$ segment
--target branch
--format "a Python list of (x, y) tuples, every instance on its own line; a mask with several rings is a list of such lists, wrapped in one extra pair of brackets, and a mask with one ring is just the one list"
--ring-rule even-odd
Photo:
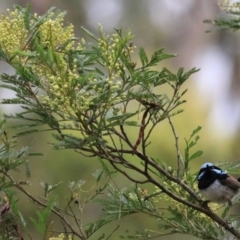
[(175, 145), (177, 154), (177, 178), (181, 177), (180, 176), (181, 166), (181, 157), (178, 141), (178, 137), (175, 129), (170, 117), (168, 117), (169, 123), (171, 127), (174, 137), (175, 141)]
[[(105, 158), (112, 164), (114, 168), (125, 176), (130, 180), (136, 183), (151, 183), (158, 187), (160, 189), (166, 194), (173, 199), (193, 209), (203, 213), (205, 214), (235, 236), (239, 238), (240, 240), (240, 233), (237, 231), (226, 222), (208, 208), (205, 208), (199, 205), (193, 204), (193, 203), (181, 198), (173, 193), (167, 189), (158, 181), (151, 177), (151, 176), (148, 171), (142, 171), (141, 169), (134, 165), (124, 160), (124, 165), (127, 165), (127, 167), (133, 170), (134, 170), (144, 176), (148, 179), (143, 181), (136, 180), (133, 178), (127, 173), (116, 166), (116, 162), (114, 158), (115, 156), (110, 154), (109, 152), (108, 158)], [(149, 165), (153, 167), (161, 173), (170, 180), (177, 183), (179, 185), (184, 189), (195, 199), (200, 203), (198, 204), (202, 204), (202, 200), (185, 184), (178, 178), (168, 173), (168, 172), (158, 165), (148, 157), (143, 155), (143, 154), (138, 151), (136, 151), (136, 155), (141, 159), (148, 162)], [(122, 150), (124, 153), (128, 153), (130, 154), (133, 152), (130, 150)], [(108, 147), (109, 149), (112, 147)]]
[[(213, 212), (209, 209), (207, 209), (187, 201), (175, 195), (154, 179), (146, 172), (141, 170), (134, 165), (128, 163), (128, 167), (149, 178), (147, 179), (149, 180), (142, 181), (142, 183), (145, 183), (150, 182), (161, 189), (162, 191), (175, 200), (196, 210), (204, 213), (219, 224), (220, 225), (233, 234), (240, 237), (240, 233), (239, 233), (226, 222), (219, 217)], [(202, 200), (198, 198), (196, 194), (185, 184), (178, 178), (175, 177), (171, 175), (166, 171), (155, 163), (151, 159), (147, 158), (146, 161), (157, 170), (165, 176), (170, 180), (177, 183), (178, 184), (200, 203), (202, 203)], [(124, 171), (120, 169), (110, 161), (114, 168), (120, 172), (130, 180), (135, 182), (136, 183), (141, 183), (141, 182), (137, 180), (137, 181), (131, 177)], [(146, 158), (142, 154), (137, 151), (136, 155), (140, 156), (140, 158), (144, 160)], [(126, 150), (123, 152), (131, 154), (131, 150)]]
[(120, 168), (115, 165), (117, 164), (112, 161), (110, 161), (111, 164), (114, 168), (116, 170), (125, 176), (131, 181), (135, 183), (143, 184), (148, 183), (150, 182), (148, 180), (144, 180), (140, 181), (142, 180), (137, 180), (129, 176), (129, 174), (128, 174), (124, 171), (120, 169)]
[(194, 204), (183, 199), (182, 199), (171, 192), (165, 188), (157, 181), (152, 178), (149, 177), (149, 182), (153, 183), (156, 187), (157, 186), (165, 193), (173, 199), (191, 208), (203, 213), (219, 224), (219, 225), (223, 227), (232, 234), (239, 239), (240, 239), (240, 233), (237, 231), (232, 227), (231, 227), (229, 223), (225, 221), (213, 212), (208, 208), (204, 208), (200, 206)]
[(116, 232), (120, 226), (121, 225), (117, 225), (116, 229), (115, 227), (114, 229), (109, 235), (106, 239), (106, 240), (110, 239), (110, 238), (114, 232)]
[[(15, 187), (18, 189), (27, 196), (34, 202), (41, 206), (46, 207), (48, 205), (40, 201), (34, 197), (24, 189), (21, 185), (17, 184), (14, 180), (8, 173), (4, 172), (4, 175), (8, 177), (9, 179), (15, 183)], [(73, 229), (72, 225), (57, 209), (53, 208), (50, 210), (56, 215), (67, 225), (74, 235), (78, 236), (79, 238), (83, 240), (86, 239), (85, 236), (81, 235)]]
[(151, 109), (155, 109), (158, 108), (158, 105), (154, 103), (149, 103), (143, 102), (145, 103), (140, 102), (144, 105), (147, 105), (148, 106), (144, 112), (143, 116), (142, 117), (141, 126), (139, 132), (138, 138), (134, 146), (133, 147), (133, 154), (135, 154), (135, 153), (137, 149), (137, 148), (141, 142), (142, 140), (143, 144), (143, 152), (145, 156), (144, 136), (144, 131), (146, 127), (150, 120), (150, 117), (147, 122), (146, 124), (146, 118), (148, 113)]
[[(175, 177), (161, 167), (156, 163), (149, 158), (150, 157), (144, 156), (139, 150), (138, 152), (137, 150), (136, 155), (145, 162), (146, 161), (159, 172), (169, 179), (169, 180), (174, 182), (181, 186), (184, 190), (188, 192), (190, 196), (191, 196), (200, 203), (202, 203), (201, 199), (193, 192), (191, 188), (179, 179)], [(126, 149), (120, 150), (121, 149), (117, 150), (112, 147), (108, 146), (107, 147), (112, 153), (116, 152), (120, 152), (119, 151), (126, 154), (132, 154), (132, 150), (124, 150)], [(140, 172), (143, 173), (145, 172)]]

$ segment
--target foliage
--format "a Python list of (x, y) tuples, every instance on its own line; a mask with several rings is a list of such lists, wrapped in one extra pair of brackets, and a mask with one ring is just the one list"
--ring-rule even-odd
[(0, 184), (1, 188), (0, 195), (0, 232), (2, 239), (21, 239), (21, 235), (20, 228), (21, 225), (25, 226), (26, 224), (24, 219), (20, 212), (16, 206), (17, 200), (10, 189), (14, 187), (21, 187), (30, 183), (27, 181), (17, 181), (13, 179), (14, 178), (8, 174), (13, 170), (18, 172), (20, 166), (25, 166), (26, 177), (29, 178), (30, 175), (28, 165), (28, 157), (35, 155), (40, 155), (37, 153), (30, 153), (29, 151), (30, 147), (27, 146), (20, 149), (16, 149), (16, 137), (11, 138), (5, 128), (5, 120), (0, 119), (0, 135), (1, 139), (0, 152)]
[(217, 30), (230, 29), (234, 31), (236, 31), (240, 29), (240, 19), (239, 15), (240, 11), (240, 2), (234, 2), (232, 3), (228, 0), (226, 0), (218, 4), (221, 7), (224, 12), (218, 19), (212, 20), (208, 20), (210, 19), (203, 21), (206, 23), (215, 25), (214, 31), (215, 30)]
[[(10, 140), (2, 129), (3, 143), (1, 157), (2, 191), (8, 196), (7, 188), (14, 187), (22, 192), (42, 209), (36, 212), (36, 218), (32, 218), (32, 222), (45, 239), (60, 239), (68, 238), (89, 239), (94, 235), (95, 239), (109, 239), (118, 229), (119, 225), (110, 233), (99, 236), (96, 232), (108, 223), (134, 213), (142, 213), (153, 217), (159, 230), (152, 229), (122, 236), (120, 238), (137, 239), (146, 239), (178, 233), (188, 234), (203, 239), (225, 239), (229, 236), (239, 238), (239, 219), (229, 213), (227, 206), (220, 216), (216, 212), (216, 207), (206, 207), (197, 192), (195, 181), (196, 174), (190, 171), (191, 162), (201, 155), (202, 151), (193, 149), (199, 139), (200, 126), (196, 128), (186, 142), (183, 156), (180, 151), (177, 133), (172, 121), (173, 116), (184, 111), (179, 108), (185, 101), (183, 97), (187, 90), (182, 87), (185, 81), (198, 70), (194, 68), (186, 72), (182, 67), (175, 73), (164, 67), (159, 67), (163, 60), (176, 56), (168, 53), (163, 49), (155, 51), (150, 58), (142, 47), (138, 49), (133, 42), (133, 36), (129, 30), (125, 35), (121, 29), (115, 29), (115, 33), (108, 36), (99, 25), (99, 36), (95, 36), (83, 27), (83, 31), (94, 41), (89, 43), (84, 39), (79, 40), (74, 35), (74, 25), (63, 26), (64, 13), (51, 9), (42, 16), (31, 14), (29, 5), (25, 9), (15, 5), (15, 10), (2, 16), (0, 22), (0, 59), (10, 64), (16, 71), (15, 75), (2, 74), (0, 87), (12, 90), (17, 94), (15, 98), (2, 100), (2, 104), (20, 104), (24, 111), (4, 117), (16, 120), (17, 137), (42, 131), (54, 131), (55, 149), (73, 149), (80, 154), (90, 157), (97, 156), (103, 167), (93, 174), (95, 185), (84, 195), (83, 185), (85, 181), (69, 182), (70, 196), (64, 209), (59, 207), (57, 200), (52, 194), (60, 183), (50, 185), (42, 181), (43, 195), (40, 199), (27, 192), (20, 182), (14, 181), (10, 170), (15, 170), (20, 165), (25, 165), (29, 176), (27, 161), (29, 154), (27, 147), (17, 152), (10, 152), (14, 138)], [(172, 166), (155, 156), (151, 156), (147, 148), (151, 142), (151, 135), (155, 127), (164, 120), (168, 121), (175, 141), (176, 151), (176, 167)], [(101, 204), (104, 208), (105, 216), (93, 222), (86, 223), (83, 217), (85, 205), (94, 201)], [(5, 222), (3, 229), (5, 235), (24, 239), (18, 226), (23, 220), (18, 209), (13, 215), (13, 220)], [(121, 173), (136, 185), (132, 188), (118, 189), (111, 175)], [(52, 213), (61, 220), (62, 225), (61, 234), (56, 238), (57, 232), (49, 220)], [(14, 198), (3, 203), (1, 209), (10, 209), (17, 205)], [(128, 129), (136, 129), (137, 135), (133, 140), (129, 133)], [(143, 184), (154, 187), (154, 190), (147, 190)], [(14, 227), (10, 233), (9, 226)]]

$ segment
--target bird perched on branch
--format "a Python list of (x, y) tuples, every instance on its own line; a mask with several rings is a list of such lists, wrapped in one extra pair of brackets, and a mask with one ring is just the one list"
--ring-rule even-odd
[(227, 173), (220, 168), (215, 166), (211, 163), (206, 163), (202, 165), (197, 178), (198, 180), (198, 187), (202, 195), (209, 201), (206, 202), (213, 202), (222, 204), (227, 203), (231, 206), (232, 205), (232, 201), (231, 200), (239, 193), (240, 185), (240, 180), (228, 175)]

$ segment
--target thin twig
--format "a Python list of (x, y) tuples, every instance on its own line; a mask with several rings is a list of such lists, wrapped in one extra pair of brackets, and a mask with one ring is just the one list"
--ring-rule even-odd
[[(79, 234), (79, 233), (74, 230), (71, 224), (57, 209), (53, 208), (50, 210), (56, 215), (67, 225), (74, 235), (78, 236), (79, 238), (84, 240), (85, 238), (84, 236)], [(40, 201), (34, 197), (24, 189), (21, 185), (17, 184), (15, 184), (15, 187), (25, 194), (27, 196), (34, 202), (35, 202), (39, 205), (44, 207), (48, 207), (46, 206), (48, 205)], [(15, 182), (13, 178), (7, 173), (6, 172), (4, 173), (11, 181)]]
[[(96, 155), (95, 153), (93, 154), (88, 155), (83, 153), (83, 152), (76, 149), (74, 151), (82, 155), (83, 156), (90, 158), (97, 156)], [(89, 152), (90, 152), (90, 151), (89, 150)]]
[(145, 156), (146, 154), (146, 142), (145, 135), (145, 131), (144, 131), (150, 122), (152, 115), (151, 111), (150, 113), (149, 111), (149, 115), (148, 119), (145, 124), (142, 135), (142, 151)]
[(81, 217), (80, 219), (80, 223), (79, 225), (79, 220), (74, 213), (74, 211), (73, 211), (71, 206), (70, 205), (69, 203), (68, 207), (70, 210), (74, 219), (75, 223), (76, 223), (79, 230), (82, 235), (84, 235), (84, 230), (83, 232), (81, 221)]
[(120, 136), (122, 135), (117, 134), (117, 135), (123, 139), (124, 141), (125, 139), (125, 141), (131, 148), (132, 150), (133, 146), (128, 137), (124, 129), (123, 125), (120, 125), (120, 129), (122, 133), (122, 134), (124, 137)]
[(118, 167), (117, 167), (116, 163), (115, 163), (112, 161), (110, 161), (111, 164), (114, 168), (115, 169), (119, 172), (123, 174), (125, 176), (130, 180), (133, 182), (141, 184), (144, 184), (149, 182), (148, 180), (144, 180), (140, 181), (142, 180), (137, 180), (129, 176), (126, 172), (122, 170)]
[[(110, 138), (115, 149), (118, 149), (114, 140), (110, 131), (111, 130), (107, 130), (109, 134)], [(118, 155), (121, 157), (120, 151), (119, 153), (118, 151)], [(115, 133), (118, 131), (113, 128)]]
[[(144, 131), (146, 126), (145, 121), (148, 113), (152, 107), (151, 106), (147, 108), (146, 109), (144, 112), (143, 117), (142, 115), (141, 125), (138, 136), (137, 140), (134, 146), (133, 147), (133, 153), (134, 155), (136, 151), (141, 142), (142, 140), (143, 142), (144, 135)], [(143, 150), (144, 152), (144, 148), (143, 146)]]
[(106, 239), (106, 240), (110, 239), (110, 238), (113, 234), (113, 233), (117, 231), (120, 226), (119, 224), (109, 235)]
[(176, 132), (175, 128), (170, 117), (168, 117), (168, 120), (172, 130), (173, 136), (174, 134), (175, 144), (177, 155), (177, 178), (180, 178), (180, 171), (182, 170), (181, 167), (181, 156), (179, 146), (178, 140), (178, 136)]
[[(111, 163), (114, 168), (125, 176), (130, 180), (136, 183), (151, 183), (158, 187), (163, 192), (176, 201), (181, 203), (193, 209), (203, 213), (207, 215), (209, 217), (234, 235), (240, 239), (240, 233), (232, 227), (227, 222), (222, 219), (208, 208), (205, 208), (200, 205), (197, 205), (182, 198), (176, 195), (166, 188), (158, 181), (151, 177), (151, 175), (147, 172), (143, 171), (134, 164), (125, 161), (124, 163), (126, 164), (128, 168), (134, 170), (144, 176), (147, 177), (147, 180), (141, 181), (135, 179), (130, 176), (129, 174), (122, 170), (117, 167), (114, 161), (114, 157), (118, 157), (111, 154), (109, 154), (107, 159)], [(148, 163), (157, 170), (170, 180), (171, 180), (177, 183), (181, 186), (192, 196), (200, 203), (202, 203), (202, 200), (198, 198), (196, 194), (185, 184), (178, 178), (175, 177), (170, 174), (162, 168), (149, 158), (148, 159)], [(142, 155), (138, 150), (135, 155), (139, 156), (142, 160), (146, 161), (146, 156)], [(130, 153), (129, 151), (126, 152)]]

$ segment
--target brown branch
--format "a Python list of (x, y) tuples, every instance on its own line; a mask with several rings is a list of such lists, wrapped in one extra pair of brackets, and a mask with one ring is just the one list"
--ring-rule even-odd
[(128, 137), (124, 129), (123, 125), (120, 125), (120, 128), (122, 135), (118, 134), (117, 135), (124, 140), (125, 140), (125, 142), (129, 145), (132, 150), (133, 146)]
[(114, 232), (116, 232), (120, 226), (121, 225), (117, 225), (116, 227), (109, 235), (106, 239), (106, 240), (110, 239), (110, 238)]
[(219, 224), (219, 225), (223, 227), (239, 239), (240, 239), (240, 233), (228, 224), (229, 223), (225, 221), (213, 212), (208, 208), (205, 208), (194, 204), (179, 197), (174, 194), (162, 186), (160, 183), (149, 176), (149, 182), (153, 183), (156, 187), (157, 186), (165, 193), (173, 199), (191, 208), (203, 213)]
[[(240, 238), (240, 233), (237, 231), (226, 222), (208, 208), (205, 208), (199, 205), (193, 204), (193, 203), (183, 199), (173, 193), (167, 189), (157, 181), (153, 178), (152, 178), (148, 172), (143, 171), (132, 164), (128, 162), (127, 165), (130, 169), (134, 170), (148, 178), (148, 180), (142, 181), (137, 180), (128, 175), (129, 174), (122, 170), (117, 167), (111, 160), (112, 159), (108, 159), (115, 169), (121, 173), (125, 176), (130, 180), (137, 183), (148, 183), (146, 182), (152, 183), (160, 189), (166, 194), (173, 199), (189, 207), (205, 214), (235, 236), (239, 238)], [(170, 174), (162, 168), (159, 166), (149, 158), (147, 159), (148, 163), (165, 176), (170, 180), (176, 182), (200, 203), (202, 203), (202, 200), (198, 198), (196, 194), (185, 184), (178, 178), (175, 177)], [(146, 156), (143, 156), (138, 150), (136, 153), (141, 159), (146, 160)], [(126, 150), (125, 153), (131, 153), (131, 150)]]
[(145, 131), (145, 129), (148, 125), (151, 120), (153, 113), (149, 112), (149, 116), (147, 122), (143, 124), (145, 125), (144, 128), (143, 132), (142, 133), (142, 149), (143, 155), (146, 155), (146, 144), (145, 133), (144, 129)]
[[(11, 225), (11, 227), (15, 230), (18, 240), (24, 240), (24, 239), (21, 234), (18, 223), (14, 223), (13, 220), (8, 220), (7, 222), (8, 224), (6, 227), (6, 233), (8, 238), (10, 239), (8, 228), (8, 225), (10, 225)], [(9, 202), (7, 202), (2, 206), (0, 208), (0, 223), (2, 222), (2, 218), (6, 215), (11, 213), (12, 211), (11, 212), (11, 207)]]
[[(69, 228), (72, 232), (72, 234), (76, 235), (77, 236), (81, 239), (86, 239), (85, 236), (81, 235), (73, 229), (72, 225), (71, 224), (57, 209), (53, 208), (50, 210), (61, 219)], [(48, 205), (40, 201), (34, 197), (29, 193), (20, 185), (16, 183), (15, 184), (14, 186), (27, 196), (34, 202), (35, 202), (39, 205), (44, 207), (48, 207), (46, 206)], [(13, 178), (7, 173), (5, 171), (4, 175), (8, 177), (11, 181), (15, 182)]]
[[(146, 161), (159, 172), (169, 179), (169, 180), (174, 182), (181, 186), (184, 190), (188, 192), (190, 196), (191, 196), (200, 203), (202, 203), (201, 199), (193, 192), (191, 188), (187, 187), (189, 186), (187, 185), (179, 179), (175, 177), (161, 167), (156, 163), (153, 161), (148, 157), (143, 155), (141, 152), (137, 151), (136, 154), (138, 157), (144, 161)], [(120, 151), (123, 153), (128, 154), (132, 154), (132, 150), (124, 150), (126, 149), (120, 150), (121, 149), (117, 150)], [(113, 153), (118, 151), (112, 147), (108, 146), (107, 145), (107, 149), (108, 149)], [(140, 173), (144, 173), (143, 171)]]
[[(144, 173), (144, 176), (148, 178), (148, 180), (142, 181), (136, 180), (130, 176), (124, 171), (118, 168), (114, 163), (110, 161), (114, 168), (125, 176), (130, 180), (136, 183), (151, 183), (158, 187), (158, 188), (162, 190), (162, 192), (166, 194), (173, 199), (193, 209), (203, 213), (205, 214), (224, 228), (235, 236), (240, 239), (240, 233), (237, 231), (226, 222), (208, 208), (205, 208), (199, 205), (193, 204), (193, 203), (183, 199), (173, 193), (166, 188), (158, 181), (157, 181), (151, 177), (148, 173)], [(142, 173), (142, 172), (138, 167), (136, 170), (136, 166), (133, 165), (129, 163), (128, 165), (129, 167), (133, 167), (137, 172)]]
[[(57, 121), (51, 113), (49, 113), (39, 100), (35, 93), (32, 89), (32, 85), (31, 84), (27, 82), (26, 86), (31, 93), (33, 98), (42, 110), (48, 115), (50, 114), (53, 119), (57, 122)], [(53, 129), (57, 131), (62, 138), (63, 140), (64, 138), (64, 136), (60, 128), (58, 127), (60, 126), (49, 126)]]
[[(240, 233), (237, 231), (226, 222), (208, 208), (205, 208), (200, 205), (197, 205), (182, 198), (176, 195), (163, 186), (159, 181), (157, 181), (153, 178), (151, 176), (148, 172), (143, 171), (134, 165), (128, 162), (127, 161), (127, 165), (130, 169), (134, 170), (139, 173), (146, 177), (147, 177), (148, 180), (143, 181), (139, 181), (132, 178), (129, 174), (122, 170), (117, 167), (117, 169), (116, 166), (111, 160), (110, 162), (116, 170), (123, 174), (125, 176), (130, 180), (136, 183), (142, 183), (140, 182), (147, 183), (151, 183), (158, 187), (160, 189), (166, 194), (173, 199), (193, 209), (203, 213), (223, 227), (228, 231), (238, 238), (240, 239)], [(149, 158), (147, 160), (149, 164), (150, 165), (154, 167), (170, 180), (171, 180), (177, 183), (181, 186), (192, 196), (200, 203), (202, 203), (202, 200), (197, 197), (196, 195), (187, 185), (180, 181), (180, 179), (173, 176), (159, 166)], [(146, 156), (143, 156), (142, 154), (137, 151), (136, 153), (141, 159), (146, 160)], [(129, 150), (128, 153), (130, 153)]]
[[(85, 237), (74, 230), (70, 222), (68, 222), (68, 220), (57, 210), (53, 208), (50, 210), (56, 215), (68, 226), (72, 233), (73, 234), (77, 236), (81, 239), (85, 239)], [(40, 201), (35, 198), (25, 190), (22, 186), (18, 185), (16, 185), (16, 189), (17, 188), (26, 195), (32, 200), (41, 206), (46, 207), (47, 207), (47, 204), (44, 203)]]
[(180, 178), (181, 164), (181, 157), (178, 141), (178, 137), (175, 129), (171, 119), (172, 118), (168, 117), (169, 123), (171, 127), (173, 135), (174, 135), (175, 143), (176, 150), (177, 154), (177, 178)]
[[(107, 130), (109, 134), (111, 141), (115, 149), (118, 149), (114, 140), (112, 136), (112, 135), (109, 130)], [(118, 151), (119, 158), (120, 157), (122, 157), (120, 152)], [(113, 127), (113, 129), (116, 134), (117, 131), (117, 129), (116, 131)], [(121, 138), (120, 137), (120, 139), (121, 139)]]
[[(82, 228), (82, 219), (76, 218), (78, 217), (74, 214), (74, 210), (73, 212), (71, 205), (70, 207), (70, 202), (67, 207), (69, 208), (71, 212), (71, 216), (73, 217), (76, 224), (79, 230), (82, 235), (83, 236), (84, 236), (84, 232)], [(80, 220), (80, 225), (79, 223)], [(67, 210), (66, 212), (68, 212)]]
[(130, 181), (141, 184), (149, 183), (149, 182), (148, 180), (144, 180), (140, 181), (142, 180), (137, 180), (129, 176), (126, 172), (122, 170), (118, 167), (115, 165), (117, 164), (112, 161), (110, 161), (111, 164), (114, 168), (116, 170), (128, 178)]
[[(85, 154), (81, 151), (77, 150), (79, 149), (74, 149), (74, 151), (82, 155), (83, 156), (88, 157), (89, 158), (97, 156), (96, 155), (95, 153), (89, 155)], [(91, 152), (93, 151), (88, 151)], [(84, 151), (85, 151), (85, 150), (84, 149)]]
[(146, 126), (145, 124), (145, 120), (147, 116), (148, 113), (152, 107), (151, 105), (150, 107), (146, 108), (142, 117), (141, 126), (140, 128), (138, 137), (136, 142), (134, 146), (133, 145), (133, 149), (132, 151), (133, 155), (134, 155), (137, 149), (137, 148), (143, 139), (144, 137), (144, 131)]

